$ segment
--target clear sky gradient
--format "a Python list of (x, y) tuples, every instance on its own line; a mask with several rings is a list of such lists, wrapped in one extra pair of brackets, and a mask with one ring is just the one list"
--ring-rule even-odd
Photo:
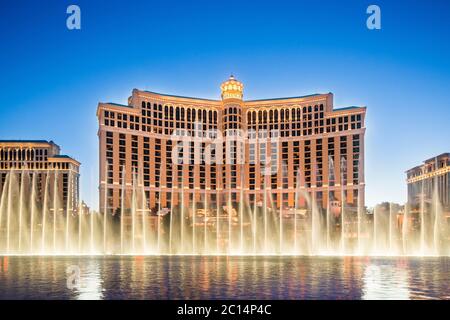
[[(406, 197), (405, 171), (430, 157), (450, 150), (450, 1), (200, 1), (132, 1), (42, 0), (38, 1), (0, 0), (0, 139), (52, 139), (62, 147), (62, 152), (82, 161), (82, 197), (95, 209), (98, 204), (98, 149), (96, 109), (98, 102), (125, 103), (133, 88), (180, 95), (220, 98), (219, 84), (232, 73), (245, 84), (245, 99), (253, 99), (333, 92), (336, 106), (367, 105), (366, 166), (367, 206), (384, 201), (404, 202)], [(381, 7), (382, 29), (374, 32), (366, 28), (366, 9), (372, 3)], [(66, 7), (75, 3), (81, 7), (81, 30), (71, 31), (66, 28)]]

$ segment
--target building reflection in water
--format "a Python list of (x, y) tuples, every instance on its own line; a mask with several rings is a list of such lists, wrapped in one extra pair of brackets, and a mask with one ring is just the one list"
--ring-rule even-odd
[(6, 256), (2, 258), (1, 269), (1, 271), (6, 273), (7, 271), (8, 273), (8, 257)]
[(74, 294), (76, 299), (81, 300), (99, 300), (103, 298), (103, 291), (102, 282), (103, 282), (99, 264), (99, 261), (93, 260), (89, 260), (85, 266), (84, 263), (80, 269), (80, 281), (78, 285), (74, 288)]
[[(450, 295), (448, 280), (450, 259), (446, 258), (390, 258), (336, 257), (266, 257), (186, 256), (182, 257), (172, 256), (150, 257), (113, 256), (109, 257), (0, 257), (0, 299), (192, 299), (429, 299), (433, 298), (448, 299)], [(80, 285), (72, 289), (67, 286), (67, 267), (73, 265), (80, 267)]]
[(408, 270), (401, 265), (393, 265), (392, 263), (384, 264), (370, 263), (365, 268), (363, 278), (362, 277), (363, 282), (362, 299), (371, 300), (385, 299), (398, 300), (406, 300), (410, 299), (409, 283), (410, 279)]

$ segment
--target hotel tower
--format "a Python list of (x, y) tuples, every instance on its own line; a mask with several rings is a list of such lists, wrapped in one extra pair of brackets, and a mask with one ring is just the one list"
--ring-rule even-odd
[(79, 172), (80, 162), (68, 156), (60, 154), (60, 147), (52, 141), (40, 140), (0, 140), (0, 253), (11, 254), (33, 254), (37, 252), (46, 254), (59, 252), (64, 247), (68, 249), (68, 235), (74, 225), (72, 221), (79, 211)]
[(422, 164), (407, 171), (408, 203), (412, 210), (417, 209), (424, 203), (428, 204), (433, 202), (433, 198), (436, 197), (445, 211), (450, 212), (450, 153), (444, 153), (427, 160)]
[(303, 96), (254, 100), (243, 100), (243, 84), (232, 76), (221, 85), (221, 100), (177, 96), (133, 89), (127, 105), (112, 103), (99, 103), (97, 113), (99, 123), (100, 211), (114, 214), (122, 208), (126, 210), (131, 208), (136, 201), (133, 190), (142, 190), (140, 201), (150, 216), (175, 206), (207, 203), (210, 207), (219, 208), (239, 202), (242, 194), (249, 205), (261, 205), (265, 201), (267, 206), (281, 210), (305, 207), (313, 200), (322, 209), (331, 204), (338, 216), (342, 205), (351, 211), (364, 204), (364, 163), (365, 107), (350, 107), (334, 109), (332, 93), (314, 94)]
[[(60, 154), (60, 147), (52, 141), (40, 140), (0, 140), (0, 194), (7, 193), (6, 187), (14, 192), (14, 188), (21, 188), (22, 183), (31, 184), (30, 178), (32, 174), (36, 174), (36, 198), (43, 202), (44, 198), (45, 185), (47, 184), (51, 194), (48, 198), (53, 198), (54, 189), (57, 187), (58, 192), (57, 196), (60, 210), (76, 211), (79, 203), (79, 171), (80, 163), (72, 157)], [(32, 192), (26, 188), (24, 191), (27, 196)], [(52, 211), (54, 202), (49, 201)], [(29, 175), (26, 179), (22, 175)]]

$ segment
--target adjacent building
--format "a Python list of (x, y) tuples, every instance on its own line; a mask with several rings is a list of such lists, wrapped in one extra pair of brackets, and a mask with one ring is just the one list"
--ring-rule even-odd
[(250, 100), (243, 100), (243, 84), (231, 76), (221, 87), (221, 99), (208, 99), (179, 96), (134, 89), (126, 105), (114, 103), (99, 103), (97, 113), (99, 123), (100, 209), (113, 213), (122, 207), (128, 208), (132, 207), (133, 191), (137, 187), (145, 193), (146, 208), (170, 208), (181, 204), (204, 203), (215, 208), (240, 201), (243, 194), (246, 203), (253, 205), (266, 201), (268, 206), (285, 209), (304, 206), (312, 199), (325, 209), (330, 204), (352, 208), (364, 205), (364, 163), (365, 107), (333, 108), (333, 93), (315, 94), (303, 96)]
[(45, 189), (48, 193), (46, 198), (51, 199), (57, 199), (57, 203), (54, 201), (47, 201), (51, 211), (56, 204), (59, 210), (67, 212), (67, 209), (76, 211), (79, 201), (79, 169), (80, 163), (76, 160), (68, 156), (60, 154), (60, 147), (52, 141), (40, 140), (0, 140), (0, 195), (11, 193), (11, 197), (20, 195), (21, 183), (27, 184), (22, 189), (28, 198), (31, 194), (34, 182), (34, 195), (37, 202), (42, 204), (45, 197)]
[(421, 205), (432, 203), (433, 199), (438, 199), (440, 204), (446, 212), (450, 211), (450, 153), (444, 153), (424, 161), (422, 165), (417, 166), (407, 171), (408, 198), (408, 202), (412, 209), (418, 209)]

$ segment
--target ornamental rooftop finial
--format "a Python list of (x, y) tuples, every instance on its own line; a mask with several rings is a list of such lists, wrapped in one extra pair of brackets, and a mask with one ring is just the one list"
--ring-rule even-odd
[(230, 99), (237, 99), (242, 100), (243, 94), (243, 87), (244, 87), (242, 83), (235, 79), (233, 75), (231, 75), (228, 80), (222, 83), (221, 86), (221, 92), (222, 98), (223, 100)]

